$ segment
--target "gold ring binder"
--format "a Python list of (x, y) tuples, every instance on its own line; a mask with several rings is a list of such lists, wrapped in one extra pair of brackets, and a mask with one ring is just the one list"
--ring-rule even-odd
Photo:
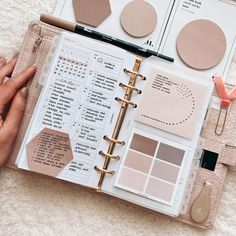
[(127, 84), (121, 83), (118, 85), (121, 87), (129, 88), (132, 89), (132, 90), (138, 92), (136, 93), (140, 94), (143, 92), (141, 90), (133, 86)]
[(125, 68), (124, 67), (124, 72), (127, 73), (129, 73), (135, 75), (143, 80), (146, 80), (146, 77), (139, 73), (133, 70), (129, 70)]
[(99, 172), (108, 174), (113, 175), (115, 174), (115, 171), (111, 171), (100, 167), (98, 166), (94, 166), (94, 168), (96, 171), (100, 171)]
[(99, 151), (99, 155), (100, 155), (106, 158), (107, 157), (118, 161), (119, 159), (120, 161), (120, 156), (112, 155), (113, 154), (104, 153), (103, 151)]
[(134, 107), (132, 108), (137, 108), (137, 104), (134, 103), (129, 100), (116, 97), (115, 100), (119, 102), (124, 102), (129, 105), (132, 105)]
[(114, 149), (116, 144), (118, 143), (117, 141), (120, 130), (126, 113), (128, 106), (126, 105), (131, 105), (136, 108), (138, 106), (137, 105), (130, 101), (131, 96), (135, 86), (136, 80), (138, 77), (143, 80), (147, 79), (144, 76), (138, 73), (139, 68), (141, 64), (142, 60), (138, 58), (136, 58), (134, 66), (132, 71), (125, 69), (124, 70), (125, 73), (130, 73), (129, 86), (126, 87), (126, 89), (125, 94), (123, 99), (117, 98), (115, 99), (118, 101), (123, 103), (121, 106), (119, 114), (111, 137), (107, 152), (108, 155), (107, 155), (103, 157), (105, 158), (104, 163), (102, 168), (97, 166), (94, 167), (94, 169), (100, 172), (101, 172), (96, 191), (101, 191), (101, 187), (105, 176), (106, 174), (110, 174), (112, 175), (116, 172), (114, 171), (107, 170), (108, 168), (111, 157), (109, 155), (112, 155)]
[(113, 143), (119, 144), (123, 146), (125, 145), (125, 142), (123, 141), (118, 140), (110, 138), (106, 135), (102, 138), (105, 140)]

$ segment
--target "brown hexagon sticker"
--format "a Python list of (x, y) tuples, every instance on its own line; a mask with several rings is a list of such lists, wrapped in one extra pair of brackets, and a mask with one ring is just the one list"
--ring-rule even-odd
[(36, 172), (44, 174), (55, 177), (61, 172), (64, 168), (73, 158), (72, 150), (69, 135), (66, 133), (54, 130), (48, 128), (44, 128), (41, 132), (34, 137), (26, 146), (27, 156), (28, 165), (30, 170)]
[(96, 27), (102, 23), (111, 13), (111, 8), (109, 0), (73, 0), (73, 5), (76, 21), (92, 26)]

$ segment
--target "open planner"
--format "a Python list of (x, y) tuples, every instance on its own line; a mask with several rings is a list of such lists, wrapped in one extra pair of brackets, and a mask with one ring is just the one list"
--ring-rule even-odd
[[(37, 74), (29, 85), (29, 99), (22, 125), (9, 162), (9, 166), (47, 175), (105, 193), (153, 210), (166, 214), (179, 220), (203, 228), (210, 228), (213, 224), (225, 176), (229, 166), (234, 168), (235, 164), (230, 157), (234, 154), (234, 145), (232, 139), (236, 110), (233, 104), (227, 118), (223, 135), (219, 136), (215, 134), (215, 120), (219, 113), (217, 92), (214, 88), (214, 81), (200, 72), (152, 57), (144, 60), (120, 48), (82, 36), (67, 32), (41, 22), (33, 22), (29, 27), (16, 68), (15, 73), (35, 61), (38, 66)], [(194, 218), (194, 203), (202, 192), (209, 204)]]
[[(176, 216), (179, 212), (186, 183), (186, 176), (189, 172), (200, 131), (212, 90), (212, 84), (199, 82), (196, 75), (195, 81), (188, 82), (180, 76), (172, 75), (171, 71), (166, 71), (147, 62), (138, 73), (141, 64), (141, 60), (121, 49), (73, 34), (62, 33), (56, 46), (52, 51), (50, 66), (43, 76), (47, 78), (44, 88), (37, 105), (32, 120), (25, 137), (17, 159), (17, 167), (42, 173), (75, 183), (100, 190), (140, 204), (144, 202), (148, 207)], [(108, 161), (113, 162), (113, 166), (105, 165)], [(108, 180), (102, 184), (104, 178)], [(183, 102), (183, 108), (179, 108)], [(173, 104), (176, 99), (177, 103)]]

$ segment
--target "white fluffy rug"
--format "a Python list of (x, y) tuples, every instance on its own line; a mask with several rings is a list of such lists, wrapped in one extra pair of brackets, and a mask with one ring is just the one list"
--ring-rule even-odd
[[(110, 197), (93, 193), (85, 189), (78, 189), (72, 188), (66, 183), (40, 175), (13, 170), (4, 167), (0, 171), (0, 236), (23, 235), (43, 236), (48, 235), (62, 236), (87, 235), (178, 235), (236, 235), (236, 173), (230, 172), (227, 177), (214, 228), (208, 231), (203, 231), (181, 223), (176, 222), (170, 218), (154, 212), (146, 211), (145, 209), (131, 205)], [(0, 53), (7, 55), (9, 57), (16, 53), (19, 49), (28, 23), (34, 19), (38, 19), (40, 13), (45, 12), (52, 13), (57, 0), (0, 0)], [(231, 73), (231, 76), (236, 76), (236, 73)]]

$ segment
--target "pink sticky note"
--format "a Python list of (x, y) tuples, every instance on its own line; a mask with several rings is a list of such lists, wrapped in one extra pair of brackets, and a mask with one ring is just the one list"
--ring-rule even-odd
[(26, 146), (28, 165), (29, 163), (29, 169), (32, 171), (44, 174), (55, 177), (61, 172), (64, 168), (73, 158), (72, 150), (70, 142), (69, 135), (66, 133), (46, 128), (44, 128), (41, 132), (34, 137)]

